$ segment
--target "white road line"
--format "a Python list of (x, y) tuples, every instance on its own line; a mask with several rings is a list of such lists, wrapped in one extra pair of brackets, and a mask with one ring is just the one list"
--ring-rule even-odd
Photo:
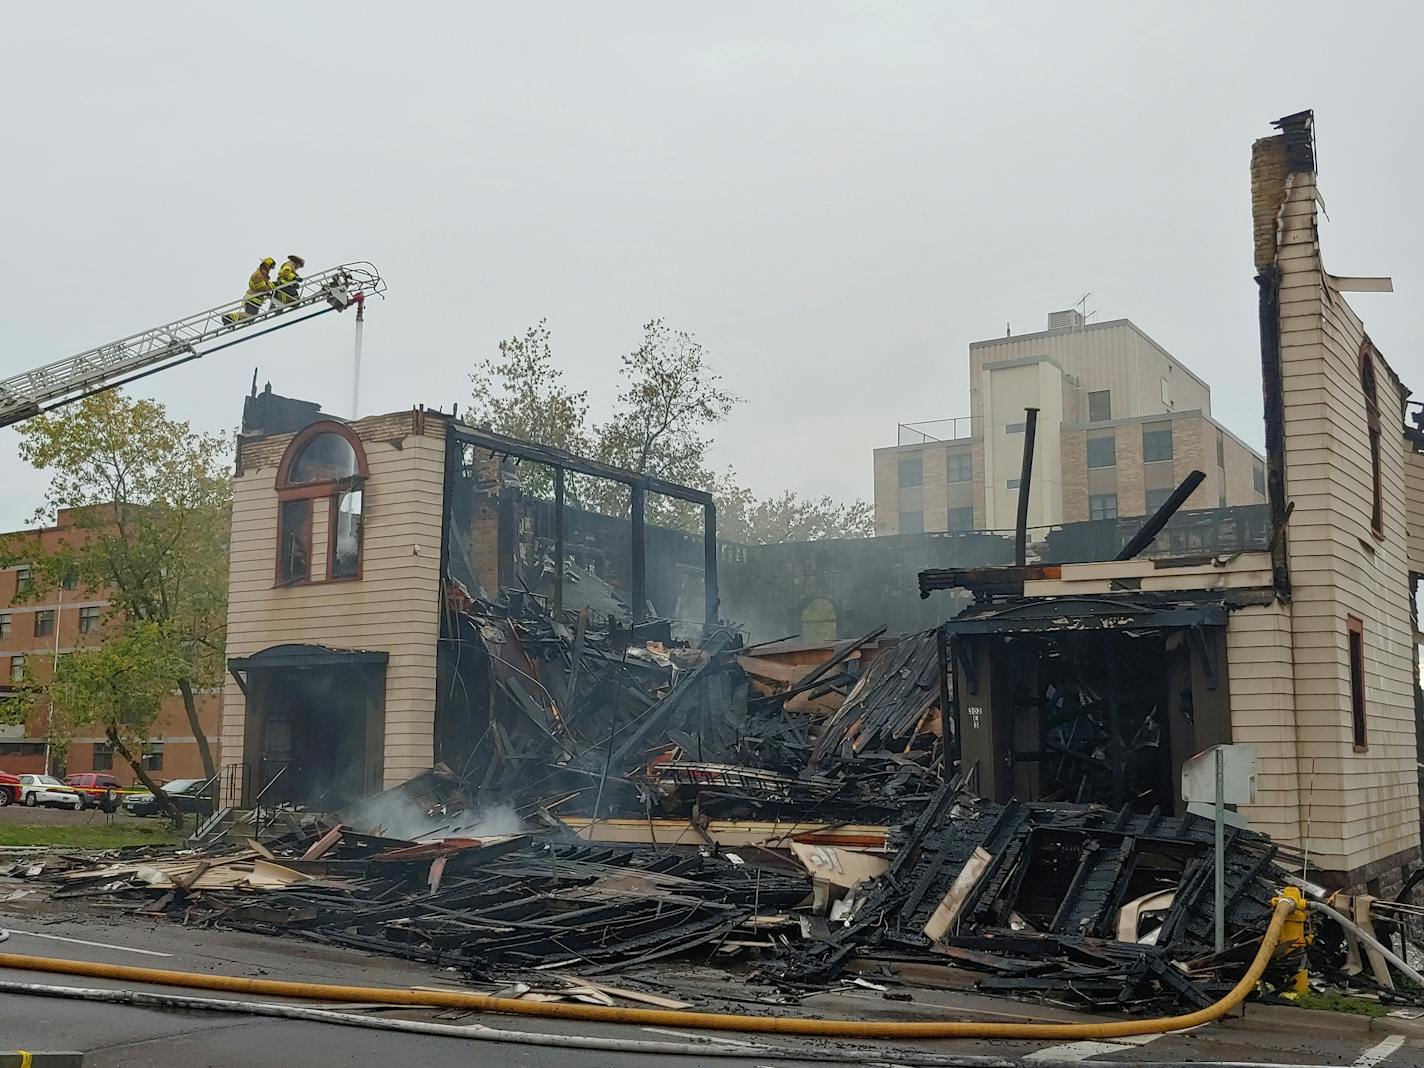
[(158, 957), (171, 957), (172, 954), (124, 946), (40, 933), (23, 931), (12, 928), (7, 928), (10, 934), (88, 946), (115, 950)]
[(1353, 1063), (1353, 1068), (1373, 1068), (1388, 1058), (1404, 1044), (1404, 1035), (1390, 1035), (1378, 1044), (1365, 1051)]
[(1043, 1048), (1023, 1057), (1023, 1061), (1081, 1061), (1095, 1059), (1109, 1054), (1121, 1052), (1152, 1042), (1162, 1035), (1127, 1036), (1110, 1041), (1082, 1041)]

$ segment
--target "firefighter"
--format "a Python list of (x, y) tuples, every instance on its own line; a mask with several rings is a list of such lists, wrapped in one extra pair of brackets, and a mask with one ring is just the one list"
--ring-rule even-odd
[(290, 254), (278, 271), (276, 289), (274, 295), (275, 302), (280, 305), (290, 304), (299, 298), (302, 279), (298, 273), (305, 265), (304, 259), (296, 254)]
[(261, 310), (262, 306), (273, 287), (271, 272), (276, 265), (275, 260), (270, 256), (264, 258), (250, 277), (242, 309), (228, 314), (227, 318), (234, 323), (257, 315)]

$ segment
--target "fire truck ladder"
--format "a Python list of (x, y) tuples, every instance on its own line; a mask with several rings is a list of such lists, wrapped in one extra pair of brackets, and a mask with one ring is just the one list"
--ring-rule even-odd
[[(384, 294), (386, 285), (371, 263), (359, 262), (335, 267), (303, 278), (296, 298), (282, 305), (273, 300), (258, 314), (235, 321), (228, 316), (243, 313), (242, 298), (0, 381), (0, 427), (19, 422), (58, 407), (287, 326), (351, 306), (362, 307), (366, 296)], [(219, 344), (212, 344), (228, 335), (237, 335)]]

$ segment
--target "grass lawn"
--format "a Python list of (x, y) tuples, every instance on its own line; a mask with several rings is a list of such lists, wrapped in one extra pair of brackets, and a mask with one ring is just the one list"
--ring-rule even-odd
[(12, 825), (0, 824), (0, 846), (54, 846), (85, 849), (110, 849), (128, 846), (176, 844), (181, 838), (167, 821), (153, 820), (141, 825), (126, 823), (84, 825), (80, 826), (24, 825)]

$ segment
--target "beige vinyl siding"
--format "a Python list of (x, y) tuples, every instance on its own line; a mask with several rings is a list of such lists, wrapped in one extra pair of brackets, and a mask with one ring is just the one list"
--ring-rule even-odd
[[(443, 498), (444, 421), (430, 414), (402, 413), (352, 423), (364, 443), (370, 472), (363, 500), (362, 578), (326, 583), (327, 510), (317, 501), (313, 516), (313, 582), (283, 589), (274, 586), (277, 527), (276, 467), (292, 435), (283, 435), (244, 444), (240, 457), (244, 468), (235, 481), (230, 579), (228, 656), (241, 657), (284, 643), (310, 643), (342, 649), (382, 650), (389, 654), (386, 677), (384, 754), (386, 783), (389, 787), (432, 765), (433, 751), (440, 545)], [(223, 739), (225, 763), (242, 763), (244, 698), (231, 679), (224, 693)], [(424, 434), (416, 434), (417, 422), (424, 422)]]
[[(1385, 362), (1377, 360), (1379, 403), (1386, 430), (1380, 445), (1385, 537), (1378, 541), (1371, 533), (1370, 451), (1364, 399), (1357, 363), (1365, 328), (1341, 295), (1326, 286), (1316, 243), (1315, 187), (1312, 176), (1297, 174), (1281, 216), (1281, 330), (1288, 498), (1296, 503), (1288, 534), (1291, 582), (1298, 768), (1303, 824), (1308, 818), (1311, 853), (1324, 869), (1345, 872), (1419, 846), (1419, 813), (1414, 730), (1412, 628), (1409, 616), (1404, 444), (1389, 423), (1399, 406), (1399, 383)], [(1353, 743), (1347, 624), (1349, 614), (1363, 621), (1368, 748), (1356, 753)]]

